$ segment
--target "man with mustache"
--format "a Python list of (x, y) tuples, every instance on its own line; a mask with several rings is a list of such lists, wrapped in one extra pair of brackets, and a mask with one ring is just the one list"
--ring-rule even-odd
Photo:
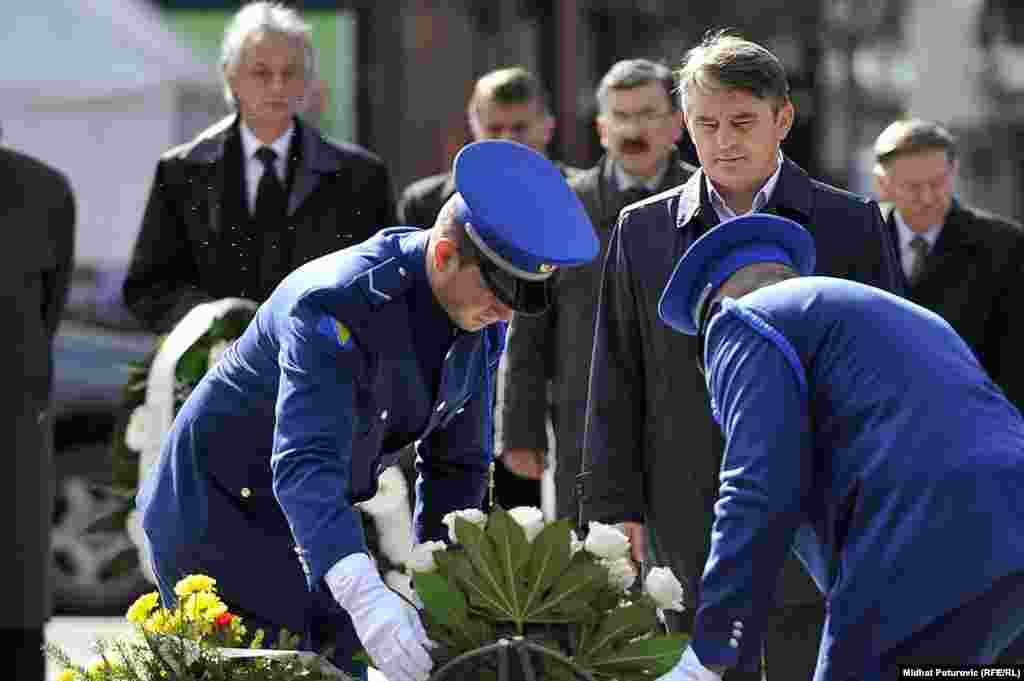
[[(776, 213), (804, 225), (814, 238), (819, 261), (816, 273), (854, 280), (901, 293), (898, 266), (876, 203), (813, 180), (779, 150), (796, 118), (786, 75), (780, 60), (762, 46), (725, 32), (712, 32), (686, 56), (677, 77), (684, 122), (695, 145), (701, 167), (684, 185), (623, 210), (613, 233), (602, 275), (587, 411), (581, 515), (584, 519), (625, 524), (637, 560), (668, 566), (686, 579), (692, 599), (684, 618), (669, 624), (690, 631), (693, 614), (700, 602), (699, 579), (708, 555), (713, 508), (718, 494), (723, 442), (707, 404), (705, 385), (691, 361), (699, 352), (693, 338), (675, 334), (658, 320), (658, 302), (677, 260), (696, 238), (725, 219), (752, 212)], [(824, 613), (821, 595), (794, 561), (787, 561), (779, 600), (770, 611), (764, 653), (769, 680), (810, 678), (815, 667)], [(747, 647), (726, 680), (761, 679), (760, 647)]]
[(516, 316), (510, 326), (507, 351), (499, 370), (496, 449), (507, 466), (524, 477), (541, 478), (549, 444), (545, 425), (550, 416), (554, 432), (556, 508), (558, 517), (576, 517), (578, 505), (575, 492), (575, 477), (579, 474), (592, 341), (601, 264), (619, 211), (626, 205), (684, 182), (696, 169), (681, 160), (676, 144), (682, 135), (682, 114), (673, 95), (674, 79), (669, 67), (644, 59), (633, 59), (617, 62), (601, 80), (596, 95), (598, 107), (597, 128), (606, 155), (594, 167), (569, 180), (599, 234), (602, 255), (587, 266), (561, 271), (556, 275), (551, 308), (541, 317)]

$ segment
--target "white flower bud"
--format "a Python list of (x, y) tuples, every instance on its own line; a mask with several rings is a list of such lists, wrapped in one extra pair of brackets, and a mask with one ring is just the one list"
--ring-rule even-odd
[(140, 453), (150, 448), (159, 435), (153, 432), (155, 416), (148, 405), (142, 404), (135, 408), (130, 415), (125, 434), (125, 443), (128, 448)]
[(613, 526), (590, 520), (588, 524), (588, 533), (583, 547), (592, 554), (600, 558), (613, 559), (628, 556), (630, 546), (628, 537), (618, 529)]
[(527, 541), (532, 542), (537, 535), (543, 530), (545, 524), (543, 512), (538, 508), (530, 506), (521, 506), (510, 509), (508, 513), (516, 523), (522, 527), (525, 532)]
[(574, 556), (578, 551), (582, 550), (584, 546), (584, 542), (580, 540), (575, 530), (570, 530), (570, 557)]
[(432, 572), (437, 569), (437, 565), (434, 559), (434, 551), (444, 551), (446, 547), (445, 542), (437, 541), (428, 541), (414, 546), (405, 564), (407, 570), (418, 572)]
[(684, 595), (683, 587), (670, 568), (659, 568), (651, 568), (646, 578), (643, 590), (652, 598), (658, 608), (681, 612), (685, 609), (682, 602)]
[(448, 529), (449, 539), (454, 543), (458, 543), (455, 530), (455, 518), (458, 517), (477, 526), (482, 528), (486, 525), (487, 519), (487, 515), (478, 509), (472, 508), (454, 511), (447, 514), (442, 518), (442, 522)]
[(598, 562), (608, 570), (609, 576), (609, 581), (615, 589), (620, 589), (624, 592), (630, 588), (634, 582), (637, 576), (637, 572), (632, 561), (629, 557), (620, 557), (613, 559), (602, 559)]
[(232, 341), (226, 340), (220, 340), (213, 344), (209, 350), (207, 368), (211, 368), (216, 364), (227, 349), (231, 345)]

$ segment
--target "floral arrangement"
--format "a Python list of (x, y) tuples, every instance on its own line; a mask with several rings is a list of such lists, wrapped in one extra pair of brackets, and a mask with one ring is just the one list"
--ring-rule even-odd
[[(150, 436), (149, 429), (153, 428), (145, 406), (146, 389), (151, 366), (166, 336), (157, 339), (156, 347), (145, 359), (132, 363), (129, 368), (129, 378), (122, 390), (121, 399), (121, 413), (113, 435), (110, 452), (112, 464), (112, 486), (114, 491), (127, 498), (134, 498), (139, 482), (139, 456)], [(233, 307), (212, 321), (204, 334), (183, 353), (175, 367), (174, 408), (175, 414), (209, 368), (215, 365), (229, 345), (242, 334), (254, 315), (256, 310), (245, 307)]]
[(57, 681), (155, 681), (159, 679), (173, 679), (177, 681), (212, 681), (217, 680), (254, 681), (322, 681), (351, 678), (321, 657), (311, 653), (294, 650), (299, 638), (283, 631), (273, 648), (263, 650), (264, 631), (258, 630), (250, 634), (240, 617), (230, 612), (217, 593), (215, 580), (202, 574), (186, 576), (175, 585), (177, 604), (172, 610), (159, 606), (159, 593), (151, 592), (139, 597), (127, 611), (126, 617), (135, 627), (132, 635), (113, 641), (99, 640), (95, 647), (100, 658), (88, 667), (76, 664), (62, 649), (49, 643), (46, 648), (47, 656), (63, 667)]
[(467, 662), (474, 652), (502, 640), (528, 640), (548, 653), (541, 656), (542, 678), (557, 681), (580, 678), (576, 668), (596, 681), (646, 681), (669, 671), (680, 659), (687, 637), (682, 634), (666, 634), (659, 620), (663, 609), (683, 610), (683, 588), (669, 568), (654, 568), (639, 587), (627, 536), (613, 526), (590, 522), (585, 539), (578, 538), (566, 519), (546, 523), (541, 510), (529, 506), (505, 510), (497, 506), (489, 515), (473, 508), (450, 513), (443, 520), (452, 543), (429, 542), (416, 546), (407, 563), (427, 634), (438, 646), (431, 651), (435, 664), (435, 679), (454, 666), (471, 663), (476, 669), (460, 669), (456, 678), (498, 679), (498, 662), (492, 657), (478, 656)]

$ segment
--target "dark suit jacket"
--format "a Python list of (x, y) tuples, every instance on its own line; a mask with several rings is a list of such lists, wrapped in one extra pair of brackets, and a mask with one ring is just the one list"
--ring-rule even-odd
[[(601, 246), (600, 255), (587, 265), (563, 269), (554, 276), (552, 307), (543, 315), (533, 317), (515, 316), (510, 326), (506, 351), (499, 368), (496, 426), (496, 450), (523, 448), (546, 450), (548, 446), (546, 425), (549, 412), (553, 423), (557, 464), (555, 479), (557, 516), (576, 519), (579, 515), (574, 482), (580, 468), (588, 383), (601, 268), (615, 222), (626, 200), (618, 189), (611, 161), (605, 159), (571, 179), (570, 184), (581, 200), (597, 232)], [(657, 191), (663, 191), (683, 183), (697, 169), (674, 156)], [(550, 393), (550, 401), (542, 399)]]
[[(224, 210), (223, 202), (240, 180), (228, 176), (229, 167), (241, 172), (241, 163), (224, 155), (229, 138), (240, 134), (233, 115), (200, 134), (195, 140), (164, 153), (159, 162), (123, 292), (125, 303), (151, 332), (168, 332), (194, 305), (215, 299), (240, 295), (238, 270), (234, 268), (231, 219), (244, 219)], [(379, 158), (359, 146), (327, 141), (315, 127), (297, 121), (302, 150), (289, 195), (286, 228), (293, 236), (290, 260), (283, 268), (283, 274), (321, 255), (352, 245), (397, 222), (389, 174)], [(262, 290), (271, 290), (281, 275), (275, 272), (273, 281), (261, 282)]]
[[(452, 173), (448, 172), (418, 179), (407, 186), (402, 192), (398, 202), (398, 218), (400, 224), (427, 229), (432, 227), (440, 210), (455, 191), (454, 179)], [(556, 163), (564, 176), (569, 179), (582, 172), (580, 169), (560, 163)]]
[[(708, 554), (723, 440), (710, 412), (706, 388), (695, 364), (698, 339), (674, 332), (658, 318), (658, 303), (673, 268), (692, 241), (719, 221), (709, 200), (703, 173), (698, 171), (682, 186), (624, 209), (613, 233), (602, 276), (588, 404), (584, 454), (583, 517), (607, 522), (640, 521), (646, 524), (653, 564), (670, 566), (694, 595)], [(876, 203), (811, 179), (800, 167), (786, 159), (777, 185), (764, 211), (778, 213), (808, 227), (817, 245), (817, 273), (850, 279), (902, 293), (895, 256)], [(782, 596), (788, 602), (810, 602), (822, 598), (810, 580), (792, 559)]]
[(3, 410), (14, 475), (7, 477), (0, 496), (4, 501), (0, 511), (3, 544), (10, 548), (5, 554), (5, 579), (0, 582), (0, 627), (29, 628), (42, 626), (50, 614), (50, 532), (53, 502), (52, 420), (47, 412), (52, 383), (52, 346), (67, 296), (73, 260), (75, 205), (70, 185), (63, 175), (35, 159), (7, 149), (0, 149), (0, 224), (10, 237), (7, 260), (0, 269), (2, 319), (6, 321), (0, 351), (4, 364), (3, 376), (11, 397)]
[[(1021, 354), (1024, 347), (1024, 228), (1018, 223), (954, 202), (932, 251), (926, 260), (923, 271), (915, 285), (907, 284), (907, 298), (941, 315), (965, 339), (989, 374), (1019, 409), (1024, 407), (1024, 359)], [(885, 206), (885, 216), (895, 250), (900, 248), (893, 207)]]

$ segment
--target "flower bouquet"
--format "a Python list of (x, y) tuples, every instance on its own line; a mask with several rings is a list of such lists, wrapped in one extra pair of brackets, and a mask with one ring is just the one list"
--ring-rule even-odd
[(47, 655), (64, 668), (57, 681), (154, 681), (165, 679), (180, 681), (209, 681), (230, 679), (234, 681), (331, 681), (351, 678), (317, 654), (294, 650), (299, 638), (283, 631), (273, 649), (262, 649), (263, 630), (249, 634), (241, 618), (231, 613), (218, 596), (214, 579), (204, 575), (190, 575), (179, 581), (175, 587), (178, 603), (174, 609), (159, 607), (159, 593), (153, 592), (139, 597), (125, 615), (135, 627), (133, 635), (114, 641), (99, 640), (95, 646), (100, 658), (87, 668), (72, 661), (64, 651), (49, 643), (46, 648)]
[(444, 518), (452, 544), (429, 542), (416, 546), (407, 564), (428, 637), (439, 645), (430, 652), (435, 664), (432, 679), (472, 679), (509, 681), (518, 678), (564, 681), (587, 678), (596, 681), (636, 681), (652, 679), (670, 670), (681, 656), (687, 636), (665, 633), (658, 616), (663, 609), (682, 610), (683, 587), (669, 569), (652, 569), (641, 589), (633, 585), (638, 575), (629, 556), (629, 539), (615, 527), (591, 521), (585, 539), (577, 538), (567, 519), (546, 523), (540, 510), (529, 506), (505, 510), (497, 506), (489, 515), (475, 509), (452, 512)]

